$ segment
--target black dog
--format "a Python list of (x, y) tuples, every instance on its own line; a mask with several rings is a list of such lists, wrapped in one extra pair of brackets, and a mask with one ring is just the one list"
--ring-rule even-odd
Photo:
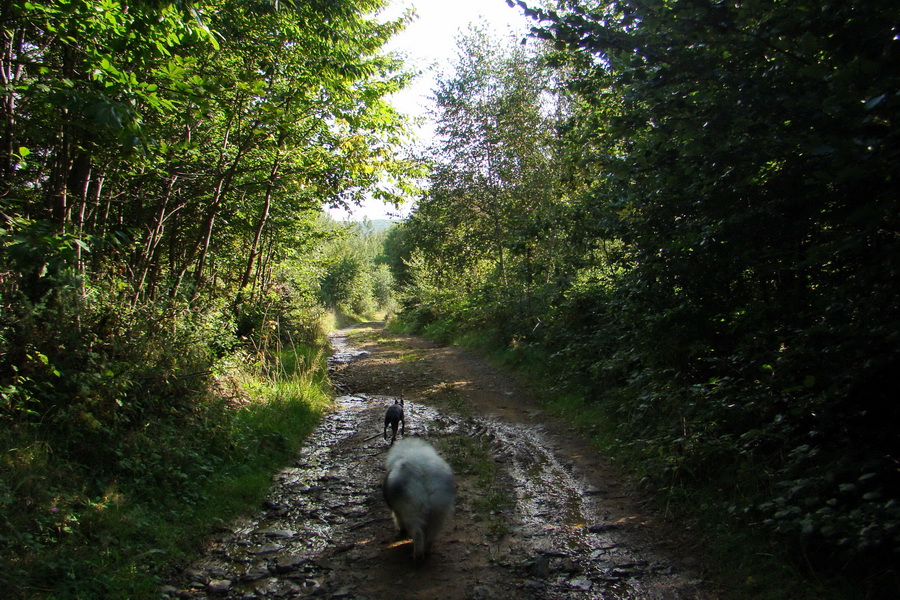
[(392, 430), (391, 444), (393, 444), (397, 436), (398, 426), (402, 424), (402, 433), (405, 437), (405, 422), (403, 404), (403, 399), (399, 400), (395, 400), (394, 404), (388, 407), (385, 415), (384, 428), (384, 439), (387, 439), (387, 431), (389, 425)]

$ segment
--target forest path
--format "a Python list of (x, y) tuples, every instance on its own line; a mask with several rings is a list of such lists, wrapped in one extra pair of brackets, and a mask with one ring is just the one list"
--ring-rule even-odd
[[(565, 424), (545, 415), (517, 381), (462, 348), (441, 346), (419, 337), (388, 333), (380, 323), (364, 323), (333, 333), (332, 380), (340, 395), (335, 406), (310, 437), (294, 465), (280, 472), (260, 514), (230, 527), (167, 593), (176, 597), (245, 599), (318, 597), (370, 600), (405, 598), (424, 600), (688, 599), (709, 600), (716, 596), (689, 572), (692, 564), (681, 543), (669, 539), (617, 480), (614, 470)], [(432, 554), (421, 563), (413, 562), (410, 541), (399, 539), (380, 490), (384, 458), (390, 444), (381, 437), (385, 408), (397, 398), (405, 400), (406, 434), (425, 437), (455, 466), (458, 494), (455, 518), (437, 540)]]

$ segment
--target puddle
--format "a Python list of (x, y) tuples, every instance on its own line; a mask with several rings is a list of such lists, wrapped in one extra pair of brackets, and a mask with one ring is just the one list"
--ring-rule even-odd
[(349, 342), (347, 335), (342, 329), (329, 335), (329, 341), (332, 347), (332, 354), (327, 360), (327, 364), (332, 370), (338, 366), (347, 364), (358, 358), (370, 354), (366, 351), (357, 349), (352, 347)]

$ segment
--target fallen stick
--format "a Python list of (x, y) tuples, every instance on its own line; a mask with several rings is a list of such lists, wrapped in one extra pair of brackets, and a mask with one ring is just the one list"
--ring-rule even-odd
[(366, 526), (375, 523), (383, 522), (387, 522), (393, 520), (389, 517), (384, 517), (386, 518), (381, 518), (371, 519), (364, 522), (352, 525), (347, 529), (352, 531)]

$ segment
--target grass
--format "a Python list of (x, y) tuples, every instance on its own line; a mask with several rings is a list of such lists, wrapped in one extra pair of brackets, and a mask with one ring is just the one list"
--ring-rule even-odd
[(290, 460), (331, 402), (322, 346), (281, 350), (264, 370), (243, 370), (236, 375), (238, 398), (208, 396), (198, 400), (189, 414), (162, 415), (138, 430), (109, 441), (110, 470), (96, 473), (80, 464), (75, 456), (54, 450), (62, 443), (33, 429), (11, 428), (0, 431), (0, 444), (6, 449), (0, 460), (0, 580), (6, 599), (56, 599), (157, 598), (159, 586), (172, 569), (189, 561), (202, 547), (202, 540), (219, 525), (257, 507), (271, 485), (271, 475)]
[(473, 414), (472, 408), (462, 395), (455, 388), (453, 384), (444, 382), (437, 385), (426, 393), (428, 398), (441, 407), (465, 418), (470, 418)]
[(371, 343), (397, 349), (404, 347), (402, 343), (388, 336), (383, 335), (380, 329), (367, 327), (353, 329), (348, 332), (348, 337), (353, 340), (362, 343)]
[(455, 434), (441, 438), (439, 442), (442, 453), (457, 475), (474, 479), (472, 506), (478, 518), (487, 522), (488, 533), (498, 538), (507, 533), (507, 520), (504, 513), (514, 504), (512, 499), (496, 479), (497, 469), (489, 449), (482, 440)]
[(447, 407), (452, 411), (464, 417), (470, 417), (473, 412), (469, 403), (457, 392), (451, 391), (446, 398)]
[(360, 323), (364, 323), (372, 321), (380, 321), (386, 318), (390, 311), (383, 308), (367, 314), (357, 314), (343, 310), (328, 310), (325, 317), (323, 325), (326, 331), (330, 331), (347, 327)]
[(415, 351), (411, 351), (403, 353), (398, 356), (398, 360), (402, 362), (417, 362), (421, 360), (424, 356), (423, 352), (413, 350)]

